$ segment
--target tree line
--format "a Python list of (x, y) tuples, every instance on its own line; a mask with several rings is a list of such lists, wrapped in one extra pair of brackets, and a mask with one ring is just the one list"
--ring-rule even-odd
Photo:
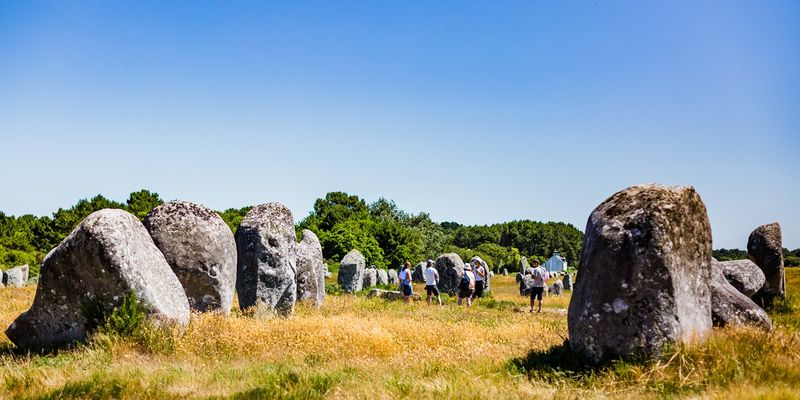
[[(736, 249), (727, 249), (723, 248), (721, 249), (713, 250), (713, 256), (720, 261), (726, 261), (744, 259), (748, 259), (748, 253), (746, 250)], [(800, 248), (794, 250), (790, 250), (786, 248), (783, 248), (784, 265), (787, 267), (800, 267)]]

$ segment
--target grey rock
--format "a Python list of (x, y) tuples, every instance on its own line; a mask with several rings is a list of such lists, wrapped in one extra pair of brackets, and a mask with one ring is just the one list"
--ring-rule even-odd
[(20, 266), (14, 267), (2, 272), (2, 282), (5, 286), (10, 287), (23, 287), (27, 282), (29, 278), (29, 267), (27, 264)]
[(377, 269), (367, 268), (364, 272), (363, 277), (362, 290), (366, 289), (371, 288), (377, 285)]
[(90, 214), (54, 249), (46, 256), (42, 264), (40, 279), (32, 307), (18, 317), (6, 330), (6, 335), (19, 348), (51, 348), (87, 340), (93, 323), (86, 314), (86, 309), (95, 307), (108, 311), (120, 305), (127, 294), (134, 293), (140, 303), (148, 308), (148, 315), (154, 322), (184, 326), (189, 323), (190, 308), (180, 282), (140, 221), (130, 213), (116, 209), (105, 209)]
[(290, 210), (279, 203), (268, 203), (253, 207), (245, 216), (238, 226), (235, 236), (238, 254), (236, 288), (241, 309), (253, 308), (257, 315), (274, 313), (283, 316), (292, 314), (296, 300), (296, 255), (297, 247), (293, 216)]
[(503, 268), (502, 271), (502, 275), (504, 276), (508, 276), (508, 270), (505, 268)]
[(464, 272), (464, 261), (455, 253), (448, 253), (440, 256), (436, 261), (436, 268), (439, 274), (440, 279), (438, 286), (441, 291), (452, 296), (457, 292), (460, 279)]
[(527, 260), (527, 257), (522, 257), (520, 263), (519, 273), (523, 274), (528, 270), (529, 266), (529, 264)]
[(722, 264), (712, 259), (711, 281), (710, 279), (711, 299), (712, 319), (714, 326), (722, 327), (729, 326), (741, 326), (745, 325), (758, 327), (768, 331), (772, 328), (771, 320), (764, 310), (736, 288), (724, 277)]
[(529, 296), (534, 284), (534, 278), (529, 274), (517, 274), (517, 277), (519, 277), (519, 291), (521, 296)]
[(412, 276), (412, 282), (417, 283), (424, 283), (425, 281), (424, 275), (424, 271), (427, 265), (426, 262), (422, 261), (417, 264), (416, 265), (413, 269)]
[(389, 276), (387, 270), (383, 269), (379, 269), (377, 272), (377, 284), (380, 285), (388, 285), (389, 283)]
[(399, 278), (397, 270), (391, 269), (387, 271), (389, 283), (391, 285), (399, 285)]
[(750, 234), (747, 247), (750, 258), (757, 264), (764, 274), (766, 279), (764, 284), (753, 297), (754, 301), (763, 307), (771, 307), (773, 300), (777, 297), (785, 298), (785, 275), (783, 262), (782, 245), (782, 238), (781, 227), (777, 222), (760, 226)]
[(297, 301), (307, 301), (311, 302), (318, 308), (323, 304), (325, 292), (324, 277), (323, 269), (327, 266), (324, 267), (321, 244), (317, 236), (310, 230), (304, 229), (302, 232), (302, 238), (297, 247), (297, 255), (296, 260), (297, 272), (296, 276), (297, 296)]
[[(374, 288), (367, 293), (367, 297), (376, 297), (388, 300), (404, 300), (404, 295), (399, 291), (392, 291)], [(415, 301), (421, 301), (421, 295), (415, 293), (410, 297)]]
[(556, 280), (553, 284), (548, 287), (548, 292), (550, 295), (559, 296), (563, 293), (564, 287), (562, 281), (558, 280)]
[(330, 278), (332, 275), (327, 264), (322, 264), (322, 272), (324, 276), (324, 278)]
[(362, 290), (363, 284), (363, 278), (365, 267), (365, 260), (362, 254), (354, 249), (347, 254), (341, 261), (338, 277), (338, 283), (344, 292), (352, 293)]
[(565, 274), (563, 278), (562, 279), (562, 285), (564, 290), (572, 290), (572, 278), (570, 274)]
[(709, 283), (711, 264), (711, 231), (705, 206), (693, 187), (672, 187), (650, 184), (631, 187), (617, 193), (599, 205), (588, 218), (580, 267), (581, 278), (575, 283), (568, 311), (569, 342), (572, 349), (594, 363), (630, 356), (650, 358), (660, 355), (665, 344), (678, 341), (687, 342), (703, 339), (712, 327)]
[(766, 279), (764, 274), (758, 266), (750, 260), (735, 260), (729, 261), (719, 262), (721, 268), (724, 276), (728, 281), (732, 285), (743, 294), (749, 297), (756, 293), (764, 284)]
[(209, 208), (198, 204), (182, 201), (173, 201), (155, 207), (144, 219), (144, 224), (157, 247), (159, 248), (183, 287), (191, 308), (201, 312), (211, 311), (229, 315), (232, 306), (236, 279), (237, 252), (235, 240), (230, 228), (218, 214)]

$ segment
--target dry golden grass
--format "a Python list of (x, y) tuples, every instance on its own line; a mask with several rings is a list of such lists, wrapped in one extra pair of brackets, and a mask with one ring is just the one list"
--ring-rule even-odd
[[(518, 296), (513, 277), (495, 277), (493, 299), (482, 299), (472, 308), (457, 307), (450, 298), (443, 307), (371, 299), (360, 296), (329, 296), (320, 310), (300, 305), (292, 318), (259, 320), (237, 314), (227, 318), (214, 315), (195, 315), (185, 334), (154, 332), (143, 341), (99, 334), (88, 345), (50, 355), (15, 355), (4, 335), (0, 335), (0, 398), (372, 398), (579, 398), (693, 396), (744, 398), (778, 395), (794, 396), (800, 388), (800, 341), (797, 327), (780, 325), (771, 335), (749, 330), (717, 331), (707, 343), (697, 348), (677, 348), (668, 359), (648, 364), (623, 363), (592, 371), (569, 368), (560, 349), (566, 334), (566, 308), (570, 297), (545, 297), (545, 311), (537, 316), (527, 313), (529, 299)], [(33, 301), (34, 288), (0, 290), (0, 325), (6, 326)], [(800, 275), (793, 271), (789, 282), (800, 279)], [(544, 363), (550, 367), (525, 370)], [(796, 313), (785, 318), (796, 322)]]

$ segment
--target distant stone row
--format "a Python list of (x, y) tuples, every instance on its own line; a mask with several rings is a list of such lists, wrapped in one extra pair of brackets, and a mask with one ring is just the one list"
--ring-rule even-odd
[(325, 273), (320, 242), (312, 231), (304, 230), (298, 244), (292, 212), (278, 202), (255, 206), (247, 213), (234, 235), (219, 215), (205, 206), (182, 201), (174, 201), (157, 206), (146, 217), (143, 224), (133, 215), (123, 210), (106, 209), (90, 214), (54, 249), (44, 259), (33, 305), (8, 327), (6, 334), (19, 348), (53, 347), (87, 339), (89, 322), (84, 311), (87, 305), (96, 305), (108, 310), (118, 306), (126, 295), (133, 291), (155, 322), (185, 325), (189, 322), (190, 310), (230, 314), (236, 289), (240, 308), (261, 313), (291, 314), (297, 300), (308, 301), (319, 307), (323, 301)]
[(702, 340), (713, 326), (748, 325), (771, 330), (771, 320), (760, 306), (768, 306), (777, 298), (786, 296), (780, 225), (775, 223), (758, 227), (749, 237), (748, 250), (752, 261), (718, 262), (712, 258), (711, 230), (705, 206), (693, 187), (668, 187), (652, 184), (631, 187), (615, 194), (598, 206), (588, 218), (580, 266), (568, 312), (569, 346), (594, 364), (621, 357), (652, 357), (660, 355), (664, 345), (671, 342), (693, 342)]

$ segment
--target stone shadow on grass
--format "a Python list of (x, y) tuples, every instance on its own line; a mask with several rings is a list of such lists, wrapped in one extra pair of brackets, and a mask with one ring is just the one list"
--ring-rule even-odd
[(575, 378), (591, 374), (597, 371), (598, 366), (592, 364), (585, 358), (570, 349), (569, 340), (565, 340), (562, 344), (554, 346), (546, 350), (533, 350), (523, 357), (515, 358), (510, 360), (508, 366), (511, 371), (528, 375), (535, 375), (546, 379), (549, 377), (554, 380), (567, 377), (571, 378)]

